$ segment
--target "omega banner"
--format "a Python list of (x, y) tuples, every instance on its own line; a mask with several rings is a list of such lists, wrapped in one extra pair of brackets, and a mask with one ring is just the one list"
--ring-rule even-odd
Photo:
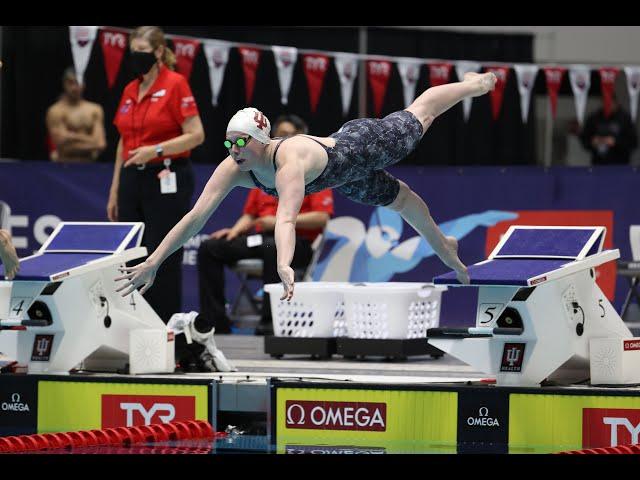
[(520, 394), (511, 394), (509, 401), (510, 405), (509, 422), (509, 453), (548, 453), (571, 450), (634, 444), (640, 443), (640, 396), (547, 395)]
[(37, 429), (38, 433), (58, 432), (108, 428), (124, 426), (136, 426), (198, 419), (209, 420), (209, 398), (207, 385), (117, 383), (40, 381), (38, 388), (38, 413)]
[(424, 453), (425, 449), (437, 453), (456, 453), (457, 393), (440, 391), (399, 391), (401, 390), (293, 388), (275, 386), (275, 435), (279, 453), (296, 453), (310, 450), (328, 453), (327, 448), (334, 453)]

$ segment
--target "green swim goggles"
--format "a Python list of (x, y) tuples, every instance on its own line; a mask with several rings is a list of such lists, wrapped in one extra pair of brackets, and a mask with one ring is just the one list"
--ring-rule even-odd
[(228, 139), (225, 139), (224, 144), (224, 145), (227, 149), (231, 149), (234, 144), (241, 148), (245, 147), (249, 142), (250, 141), (250, 137), (245, 137), (247, 138), (240, 137), (234, 142)]

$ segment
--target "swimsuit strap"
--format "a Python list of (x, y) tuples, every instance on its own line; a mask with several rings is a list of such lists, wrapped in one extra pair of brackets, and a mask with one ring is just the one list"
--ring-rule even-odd
[[(281, 140), (280, 141), (276, 146), (274, 150), (272, 162), (273, 162), (274, 170), (275, 171), (277, 170), (276, 163), (276, 155), (279, 148), (281, 144), (285, 141), (290, 138), (292, 138), (296, 135), (288, 137), (287, 137)], [(320, 145), (326, 150), (330, 148), (325, 145), (317, 140), (311, 137), (306, 135), (301, 134), (299, 135), (312, 140)]]

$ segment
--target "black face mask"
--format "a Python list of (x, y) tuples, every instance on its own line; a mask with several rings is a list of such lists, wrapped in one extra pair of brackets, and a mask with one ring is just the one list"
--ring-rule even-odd
[(148, 73), (149, 71), (157, 61), (154, 52), (144, 52), (134, 51), (130, 53), (130, 64), (134, 74), (137, 76), (140, 76)]

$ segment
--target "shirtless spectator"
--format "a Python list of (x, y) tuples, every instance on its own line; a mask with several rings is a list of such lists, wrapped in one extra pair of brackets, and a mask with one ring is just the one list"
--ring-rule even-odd
[(95, 161), (99, 155), (106, 147), (104, 124), (104, 115), (102, 107), (95, 103), (82, 99), (83, 87), (78, 81), (74, 69), (71, 67), (66, 69), (63, 75), (63, 92), (59, 100), (48, 109), (46, 119), (47, 127), (50, 139), (56, 149), (51, 152), (51, 160), (55, 162), (68, 163), (86, 163)]

